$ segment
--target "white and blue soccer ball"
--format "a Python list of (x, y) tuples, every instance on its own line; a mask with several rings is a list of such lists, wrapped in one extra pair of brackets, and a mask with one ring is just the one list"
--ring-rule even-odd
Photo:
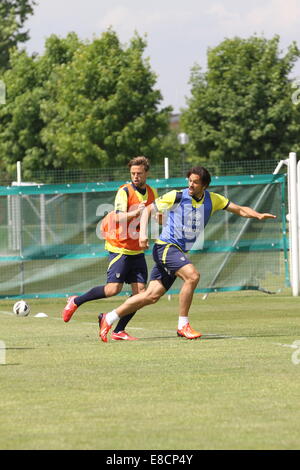
[(18, 301), (14, 304), (13, 309), (14, 314), (21, 317), (28, 316), (30, 312), (30, 308), (29, 304), (25, 301), (23, 300), (19, 300), (21, 301)]

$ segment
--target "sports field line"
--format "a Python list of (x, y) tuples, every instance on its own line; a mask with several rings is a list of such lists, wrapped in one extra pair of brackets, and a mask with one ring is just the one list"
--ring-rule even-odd
[(12, 315), (16, 315), (12, 312), (8, 311), (0, 311), (1, 314)]
[(291, 344), (277, 343), (273, 343), (271, 344), (283, 347), (288, 347), (294, 349), (298, 349), (300, 345), (300, 341), (298, 345), (297, 343), (297, 340), (295, 341)]

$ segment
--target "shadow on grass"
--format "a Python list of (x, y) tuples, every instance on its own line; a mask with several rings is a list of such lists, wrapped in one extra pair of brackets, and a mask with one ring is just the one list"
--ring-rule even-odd
[[(30, 347), (6, 347), (5, 350), (33, 350), (36, 348)], [(2, 366), (16, 366), (23, 365), (20, 363), (13, 363), (5, 362), (4, 364), (0, 364), (0, 368)], [(4, 348), (0, 348), (0, 350), (2, 349)]]
[(0, 364), (0, 367), (11, 366), (18, 366), (23, 364), (19, 363), (6, 363), (4, 364)]
[[(206, 335), (204, 334), (199, 338), (192, 340), (183, 337), (171, 336), (160, 336), (142, 337), (138, 338), (138, 342), (168, 340), (173, 340), (175, 339), (179, 341), (192, 341), (215, 340), (227, 340), (234, 339), (241, 340), (249, 338), (270, 338), (275, 337), (273, 338), (280, 337), (295, 337), (295, 334), (292, 335), (288, 334), (264, 334), (244, 335), (238, 336), (240, 335), (221, 335), (223, 334), (215, 335)], [(124, 343), (124, 341), (118, 341), (110, 339), (109, 340), (110, 343)]]

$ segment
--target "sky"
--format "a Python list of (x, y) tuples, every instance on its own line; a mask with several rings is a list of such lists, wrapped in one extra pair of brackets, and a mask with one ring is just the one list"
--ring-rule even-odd
[[(125, 46), (137, 30), (140, 36), (146, 36), (147, 44), (145, 56), (150, 58), (151, 69), (157, 74), (156, 87), (161, 91), (163, 98), (161, 106), (172, 106), (175, 113), (186, 107), (186, 100), (190, 95), (189, 81), (192, 68), (197, 62), (205, 72), (207, 49), (216, 46), (226, 38), (238, 37), (247, 38), (255, 34), (270, 39), (277, 33), (281, 39), (280, 45), (284, 54), (288, 46), (295, 40), (300, 48), (300, 0), (294, 0), (209, 0), (65, 0), (37, 0), (33, 16), (29, 18), (25, 26), (30, 32), (30, 39), (26, 44), (27, 52), (43, 54), (45, 39), (52, 34), (64, 37), (73, 30), (82, 39), (92, 40), (111, 27), (117, 33), (120, 40)], [(295, 65), (292, 78), (300, 78), (300, 60)]]

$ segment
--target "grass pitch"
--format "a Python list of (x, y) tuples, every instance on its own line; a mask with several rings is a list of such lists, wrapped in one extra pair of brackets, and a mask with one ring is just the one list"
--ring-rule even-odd
[[(192, 327), (203, 332), (203, 339), (191, 341), (176, 336), (178, 297), (173, 295), (170, 301), (165, 297), (156, 304), (139, 312), (129, 324), (128, 331), (141, 339), (135, 342), (110, 342), (105, 344), (98, 340), (97, 315), (99, 311), (109, 311), (124, 299), (120, 297), (82, 305), (68, 324), (64, 324), (60, 316), (65, 300), (30, 300), (31, 314), (23, 319), (10, 314), (14, 302), (0, 301), (0, 338), (6, 345), (6, 363), (0, 365), (1, 400), (0, 449), (106, 449), (125, 450), (260, 449), (298, 449), (300, 445), (300, 419), (299, 400), (300, 378), (300, 350), (294, 341), (300, 340), (300, 325), (299, 320), (300, 300), (287, 294), (268, 295), (251, 293), (212, 294), (204, 302), (199, 294), (195, 296), (190, 316)], [(49, 318), (35, 318), (37, 312), (46, 312)]]

